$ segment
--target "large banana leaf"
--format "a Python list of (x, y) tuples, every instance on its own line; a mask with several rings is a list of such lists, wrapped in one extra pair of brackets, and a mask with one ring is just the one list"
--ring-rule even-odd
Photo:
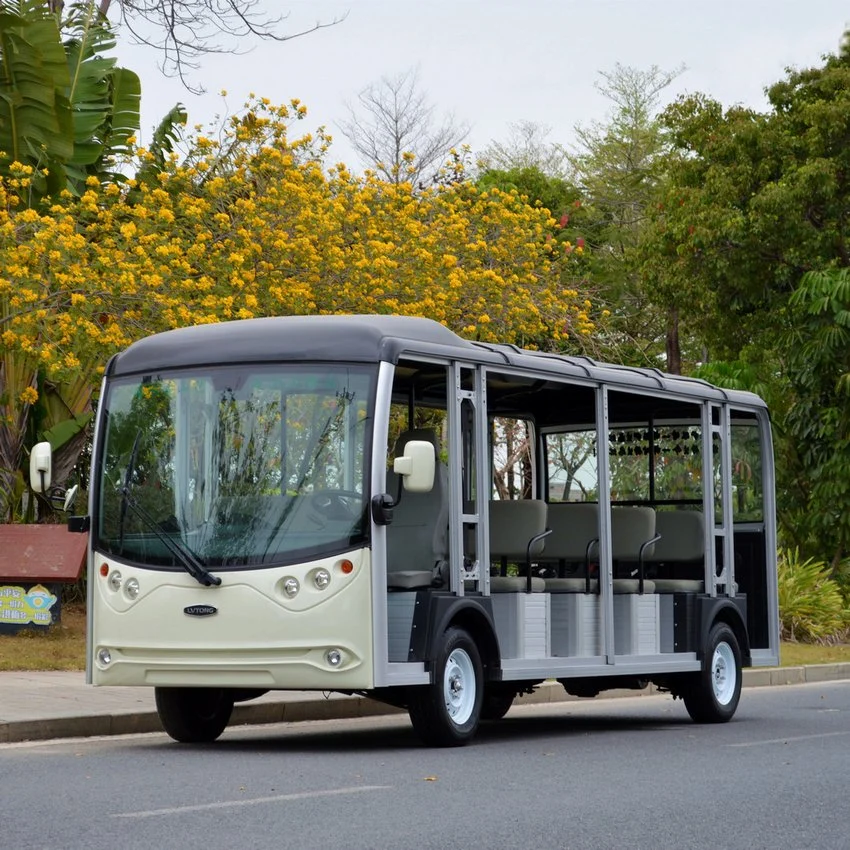
[[(38, 168), (48, 168), (55, 178), (61, 170), (61, 163), (73, 154), (71, 113), (64, 95), (70, 82), (67, 62), (56, 19), (41, 0), (20, 0), (15, 3), (0, 3), (0, 150), (6, 155), (0, 163), (0, 169), (6, 170), (11, 162), (17, 161)], [(44, 184), (43, 175), (35, 175), (36, 179)]]
[(49, 174), (35, 173), (33, 187), (37, 194), (51, 194), (66, 188), (79, 193), (91, 174), (102, 180), (123, 180), (116, 158), (129, 152), (128, 139), (138, 130), (141, 92), (140, 80), (134, 72), (116, 67), (115, 59), (106, 55), (116, 47), (109, 24), (91, 0), (70, 6), (60, 26), (44, 0), (0, 0), (0, 150), (7, 155), (0, 163), (0, 173), (16, 160), (38, 169), (47, 168)]
[(93, 2), (73, 4), (64, 27), (69, 36), (65, 43), (70, 79), (68, 98), (72, 111), (74, 148), (67, 169), (72, 188), (80, 192), (87, 176), (94, 175), (103, 180), (120, 180), (124, 177), (114, 169), (117, 156), (129, 153), (128, 139), (139, 130), (141, 89), (140, 80), (134, 72), (116, 67), (115, 59), (104, 55), (115, 48), (115, 39), (106, 20), (99, 15)]
[[(149, 146), (150, 157), (143, 161), (135, 176), (136, 180), (140, 185), (144, 183), (151, 185), (156, 184), (157, 176), (164, 168), (167, 157), (174, 149), (181, 136), (181, 129), (187, 123), (187, 113), (185, 107), (178, 103), (164, 116), (156, 128)], [(130, 194), (131, 199), (136, 199), (139, 195), (138, 190)]]

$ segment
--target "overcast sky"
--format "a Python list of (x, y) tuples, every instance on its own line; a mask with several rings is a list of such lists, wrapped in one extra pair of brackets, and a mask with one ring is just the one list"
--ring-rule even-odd
[(438, 108), (473, 126), (468, 141), (477, 152), (493, 140), (506, 140), (511, 122), (527, 120), (552, 127), (550, 140), (570, 144), (574, 126), (605, 117), (609, 104), (593, 87), (601, 71), (611, 70), (617, 62), (645, 70), (654, 64), (667, 71), (685, 65), (687, 69), (670, 87), (668, 100), (683, 92), (706, 92), (728, 106), (737, 103), (765, 109), (764, 88), (782, 77), (785, 68), (819, 65), (823, 54), (837, 51), (842, 32), (850, 25), (850, 3), (843, 0), (599, 0), (443, 0), (260, 0), (261, 8), (290, 13), (282, 31), (294, 32), (347, 15), (340, 24), (284, 43), (261, 42), (242, 55), (206, 56), (190, 81), (207, 89), (205, 95), (195, 96), (157, 70), (159, 57), (153, 49), (120, 44), (119, 63), (136, 71), (142, 78), (142, 142), (150, 140), (150, 130), (177, 101), (188, 107), (190, 124), (206, 124), (218, 114), (238, 112), (249, 91), (280, 104), (298, 97), (309, 109), (305, 130), (325, 124), (334, 137), (331, 160), (359, 165), (336, 123), (345, 117), (345, 104), (368, 84), (418, 65), (421, 87)]

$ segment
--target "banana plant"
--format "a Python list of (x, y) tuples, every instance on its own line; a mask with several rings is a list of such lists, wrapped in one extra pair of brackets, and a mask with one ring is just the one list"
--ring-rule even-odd
[(14, 161), (33, 168), (30, 204), (64, 189), (80, 194), (89, 175), (108, 181), (124, 179), (117, 167), (121, 157), (130, 153), (130, 138), (139, 129), (141, 88), (138, 74), (117, 66), (115, 58), (104, 55), (115, 48), (115, 39), (109, 24), (94, 2), (77, 2), (62, 12), (41, 0), (0, 0), (0, 152), (0, 174), (7, 173)]
[[(154, 131), (149, 148), (150, 157), (146, 158), (140, 163), (135, 175), (135, 179), (138, 185), (146, 184), (150, 186), (158, 185), (158, 176), (165, 168), (168, 157), (175, 149), (182, 136), (181, 130), (187, 123), (187, 113), (185, 107), (178, 103), (164, 116)], [(142, 194), (138, 188), (128, 193), (128, 199), (134, 203)]]
[(69, 71), (68, 101), (71, 111), (73, 131), (73, 154), (65, 166), (70, 189), (76, 193), (83, 191), (86, 178), (93, 175), (102, 181), (121, 182), (126, 178), (117, 168), (121, 158), (132, 154), (130, 140), (138, 131), (140, 124), (141, 85), (138, 75), (127, 69), (118, 67), (114, 58), (104, 55), (115, 49), (116, 41), (108, 22), (91, 1), (72, 5), (63, 26), (66, 37), (64, 45)]
[(36, 197), (65, 189), (64, 163), (73, 157), (74, 150), (71, 111), (67, 96), (70, 79), (67, 57), (61, 39), (58, 19), (43, 2), (36, 0), (0, 0), (0, 173), (6, 173), (14, 162), (33, 167), (32, 190)]

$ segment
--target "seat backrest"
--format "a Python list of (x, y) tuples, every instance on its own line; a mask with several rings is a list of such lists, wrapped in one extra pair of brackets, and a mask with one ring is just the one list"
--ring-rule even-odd
[[(638, 561), (641, 551), (641, 547), (656, 535), (656, 513), (653, 508), (642, 506), (613, 506), (611, 512), (612, 556), (614, 560)], [(653, 546), (648, 546), (644, 551), (644, 558), (648, 558), (652, 554)]]
[[(527, 556), (529, 543), (533, 537), (543, 533), (546, 529), (547, 519), (547, 506), (545, 501), (532, 499), (520, 500), (489, 500), (489, 530), (490, 554), (492, 559), (501, 558), (524, 562)], [(544, 540), (536, 542), (531, 551), (531, 555), (538, 555), (544, 550)]]
[[(585, 562), (591, 541), (597, 541), (599, 536), (599, 515), (598, 504), (586, 502), (582, 503), (549, 502), (547, 514), (547, 524), (553, 531), (545, 540), (545, 555), (547, 560), (560, 560), (568, 562)], [(599, 550), (591, 550), (591, 555)]]
[(387, 572), (419, 570), (432, 570), (441, 561), (448, 560), (448, 519), (449, 511), (447, 485), (448, 479), (446, 467), (439, 462), (439, 450), (435, 432), (430, 429), (414, 429), (405, 432), (396, 440), (395, 457), (402, 457), (407, 441), (418, 440), (430, 442), (434, 447), (438, 462), (432, 490), (422, 493), (401, 491), (401, 476), (391, 471), (387, 471), (387, 491), (394, 499), (401, 492), (401, 500), (393, 510), (393, 520), (387, 527)]
[(672, 510), (668, 511), (659, 511), (656, 516), (656, 533), (662, 537), (655, 545), (650, 559), (654, 562), (684, 562), (702, 560), (704, 556), (704, 517), (702, 512), (691, 510)]

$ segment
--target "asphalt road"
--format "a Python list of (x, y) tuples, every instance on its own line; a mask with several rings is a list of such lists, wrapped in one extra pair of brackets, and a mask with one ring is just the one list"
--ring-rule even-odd
[(848, 850), (850, 842), (850, 681), (746, 690), (734, 722), (716, 727), (690, 723), (682, 705), (664, 696), (526, 706), (513, 709), (504, 721), (484, 727), (473, 745), (452, 751), (423, 749), (403, 716), (230, 729), (215, 745), (190, 748), (159, 735), (0, 745), (0, 846), (97, 850), (254, 848), (345, 849), (462, 848), (466, 850), (509, 848), (746, 848)]

